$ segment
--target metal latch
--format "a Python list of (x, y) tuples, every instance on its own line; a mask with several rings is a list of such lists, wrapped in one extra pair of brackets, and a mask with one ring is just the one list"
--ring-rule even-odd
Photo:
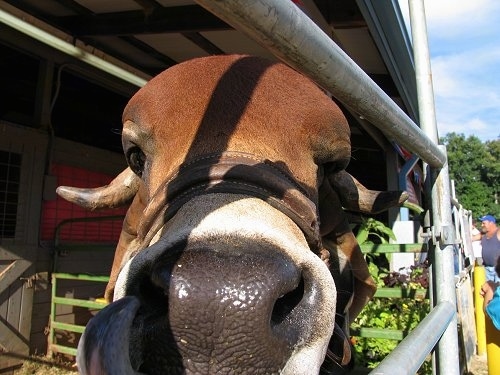
[(24, 282), (27, 288), (33, 288), (34, 286), (34, 284), (39, 278), (38, 274), (34, 274), (34, 275), (27, 277), (20, 277), (19, 279)]

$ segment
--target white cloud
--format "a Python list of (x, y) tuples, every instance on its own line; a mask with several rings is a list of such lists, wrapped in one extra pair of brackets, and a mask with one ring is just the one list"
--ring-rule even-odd
[(426, 0), (424, 3), (426, 11), (426, 17), (429, 24), (435, 29), (442, 29), (457, 28), (457, 31), (467, 29), (467, 24), (476, 29), (480, 30), (474, 22), (477, 21), (489, 22), (490, 19), (499, 8), (497, 1), (485, 0), (441, 0), (437, 1), (433, 0)]
[[(500, 2), (496, 0), (425, 0), (424, 3), (428, 32), (440, 38), (450, 38), (459, 35), (468, 35), (468, 36), (485, 34), (490, 32), (492, 28), (498, 28), (497, 24), (500, 11)], [(409, 22), (408, 0), (399, 0), (400, 6), (406, 21)]]
[(439, 136), (443, 136), (449, 133), (454, 132), (459, 134), (462, 133), (468, 136), (473, 135), (484, 141), (494, 139), (493, 134), (491, 134), (491, 123), (486, 123), (480, 119), (474, 118), (466, 122), (461, 122), (460, 120), (450, 121), (441, 121), (439, 125), (440, 131)]
[(475, 135), (484, 140), (496, 138), (500, 133), (500, 77), (498, 70), (500, 66), (500, 49), (478, 48), (462, 51), (456, 54), (442, 55), (432, 60), (433, 81), (436, 107), (436, 114), (439, 130), (442, 135), (452, 131), (469, 135)]
[(500, 50), (480, 49), (478, 50), (469, 50), (454, 54), (450, 54), (432, 58), (431, 62), (436, 95), (448, 96), (469, 96), (477, 94), (484, 98), (484, 96), (490, 93), (498, 93), (500, 82), (500, 77), (498, 70), (500, 66)]
[[(469, 1), (461, 0), (425, 0), (425, 6), (436, 109), (436, 116), (441, 137), (450, 131), (478, 136), (481, 140), (496, 139), (500, 134), (500, 1), (482, 0)], [(408, 0), (399, 0), (402, 11), (408, 22)]]

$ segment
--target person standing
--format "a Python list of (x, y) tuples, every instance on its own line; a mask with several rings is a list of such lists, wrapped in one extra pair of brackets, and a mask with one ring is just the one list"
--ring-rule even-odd
[(496, 224), (496, 218), (491, 215), (486, 215), (478, 219), (481, 221), (481, 240), (483, 264), (484, 264), (486, 272), (486, 279), (495, 282), (500, 282), (500, 278), (495, 271), (495, 266), (500, 255), (500, 232)]
[(481, 237), (481, 232), (478, 230), (476, 225), (473, 225), (471, 231), (472, 243), (472, 249), (474, 257), (476, 261), (476, 264), (481, 265), (483, 264), (482, 256)]

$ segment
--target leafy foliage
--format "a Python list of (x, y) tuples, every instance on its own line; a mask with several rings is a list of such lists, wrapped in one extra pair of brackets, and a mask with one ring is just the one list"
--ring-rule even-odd
[[(418, 298), (403, 298), (399, 299), (391, 298), (376, 298), (369, 302), (357, 319), (352, 323), (352, 328), (357, 329), (364, 327), (400, 330), (407, 333), (411, 332), (430, 311), (430, 304), (428, 299)], [(357, 365), (370, 368), (376, 367), (398, 344), (397, 340), (356, 337), (353, 341)], [(395, 272), (378, 272), (371, 263), (370, 270), (379, 286), (394, 287), (400, 287), (410, 289), (421, 289), (428, 287), (428, 269), (426, 263), (412, 267), (408, 275)], [(429, 374), (430, 363), (425, 362), (418, 373)]]
[[(376, 298), (369, 302), (358, 317), (352, 324), (352, 328), (357, 329), (364, 327), (401, 330), (407, 333), (414, 329), (430, 311), (430, 304), (428, 299), (422, 298)], [(399, 287), (409, 289), (427, 289), (429, 284), (428, 275), (428, 267), (426, 263), (411, 267), (407, 272), (389, 272), (388, 267), (388, 261), (384, 254), (367, 254), (370, 272), (379, 287)], [(356, 364), (363, 367), (372, 368), (376, 367), (398, 344), (397, 340), (356, 337), (352, 337), (354, 347)], [(389, 238), (396, 239), (392, 230), (377, 220), (371, 218), (362, 221), (356, 236), (360, 244), (373, 243), (387, 243)], [(425, 362), (419, 371), (420, 374), (431, 374), (431, 362)]]
[[(363, 219), (362, 223), (358, 229), (357, 233), (356, 238), (359, 244), (374, 243), (381, 243), (383, 244), (388, 243), (388, 239), (397, 240), (391, 228), (388, 227), (383, 223), (372, 218), (366, 218), (368, 219)], [(373, 237), (376, 237), (375, 242)]]
[[(372, 218), (364, 218), (357, 231), (356, 238), (359, 244), (370, 244), (379, 243), (384, 244), (388, 243), (390, 239), (396, 240), (395, 235), (391, 228), (387, 227), (385, 224)], [(387, 258), (384, 254), (367, 254), (366, 259), (369, 265), (370, 272), (378, 274), (380, 268), (387, 272), (389, 267), (389, 262)]]
[(463, 134), (449, 133), (441, 140), (447, 147), (450, 176), (455, 182), (455, 188), (457, 197), (463, 206), (472, 211), (475, 217), (481, 216), (488, 213), (496, 216), (500, 216), (500, 206), (498, 202), (500, 191), (500, 140), (489, 141), (482, 143), (476, 136), (469, 136), (467, 139)]

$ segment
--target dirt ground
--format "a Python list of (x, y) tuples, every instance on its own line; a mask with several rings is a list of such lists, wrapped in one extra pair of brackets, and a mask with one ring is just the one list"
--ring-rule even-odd
[(488, 375), (487, 360), (486, 356), (485, 355), (481, 356), (474, 355), (471, 364), (471, 368), (469, 371), (468, 375)]
[[(30, 360), (25, 362), (22, 367), (14, 372), (14, 375), (77, 375), (77, 372), (71, 363), (55, 363), (43, 357), (34, 357)], [(474, 356), (471, 363), (471, 368), (467, 375), (489, 375), (488, 373), (486, 356)]]
[(46, 357), (38, 356), (34, 356), (27, 360), (23, 363), (22, 367), (14, 371), (12, 375), (77, 375), (78, 373), (74, 367), (73, 363), (61, 361), (55, 361)]

